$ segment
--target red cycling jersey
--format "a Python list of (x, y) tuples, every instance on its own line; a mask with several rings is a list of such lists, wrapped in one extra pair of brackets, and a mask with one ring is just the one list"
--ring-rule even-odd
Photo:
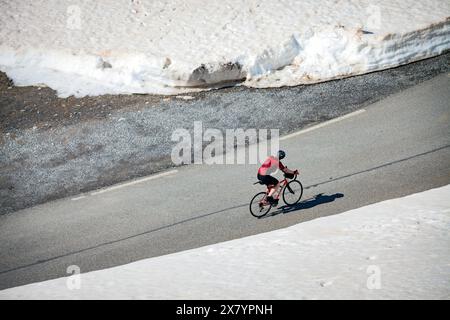
[(276, 157), (272, 156), (269, 156), (264, 162), (261, 166), (258, 171), (258, 174), (263, 176), (272, 174), (273, 173), (278, 169), (283, 170), (285, 169), (285, 167)]

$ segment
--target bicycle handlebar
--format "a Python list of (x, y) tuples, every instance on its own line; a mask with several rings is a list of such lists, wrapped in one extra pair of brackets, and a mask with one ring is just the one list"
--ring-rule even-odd
[[(284, 177), (290, 179), (295, 179), (299, 174), (298, 170), (295, 170), (293, 174), (288, 173), (284, 173)], [(290, 176), (287, 176), (288, 175)], [(292, 175), (294, 176), (291, 176)]]

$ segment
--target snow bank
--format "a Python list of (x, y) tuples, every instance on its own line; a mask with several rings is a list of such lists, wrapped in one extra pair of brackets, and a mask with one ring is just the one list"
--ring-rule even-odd
[(225, 0), (116, 1), (112, 0), (93, 1), (71, 0), (0, 0), (0, 68), (19, 85), (32, 85), (45, 84), (56, 90), (60, 97), (126, 93), (143, 93), (176, 94), (221, 86), (224, 82), (237, 81), (251, 87), (270, 87), (318, 82), (382, 69), (437, 55), (450, 48), (450, 2), (439, 0), (416, 1), (412, 0), (322, 0), (319, 5), (315, 0), (255, 1)]
[(144, 260), (113, 268), (81, 274), (80, 289), (69, 290), (66, 284), (75, 285), (74, 278), (62, 278), (0, 291), (0, 299), (199, 299), (368, 299), (450, 299), (450, 185), (405, 197), (375, 204), (337, 215), (325, 217), (279, 230), (169, 255)]

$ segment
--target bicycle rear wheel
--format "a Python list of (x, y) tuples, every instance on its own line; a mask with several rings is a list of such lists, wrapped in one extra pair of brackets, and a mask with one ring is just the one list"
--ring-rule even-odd
[(300, 200), (303, 194), (303, 187), (299, 180), (291, 180), (284, 189), (283, 192), (283, 200), (286, 204), (287, 205), (293, 205), (297, 204)]
[(260, 218), (264, 216), (270, 211), (271, 207), (270, 203), (265, 205), (264, 206), (263, 201), (264, 203), (267, 195), (266, 192), (261, 192), (257, 194), (256, 194), (251, 201), (249, 206), (250, 212), (254, 217)]

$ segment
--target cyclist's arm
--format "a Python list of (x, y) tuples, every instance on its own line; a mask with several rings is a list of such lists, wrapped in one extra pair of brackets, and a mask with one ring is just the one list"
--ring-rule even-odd
[(296, 174), (297, 170), (291, 170), (289, 169), (280, 162), (279, 161), (279, 165), (280, 171), (281, 169), (284, 173), (291, 174)]
[(296, 174), (297, 172), (297, 170), (291, 170), (286, 167), (282, 170), (284, 173), (292, 174)]

